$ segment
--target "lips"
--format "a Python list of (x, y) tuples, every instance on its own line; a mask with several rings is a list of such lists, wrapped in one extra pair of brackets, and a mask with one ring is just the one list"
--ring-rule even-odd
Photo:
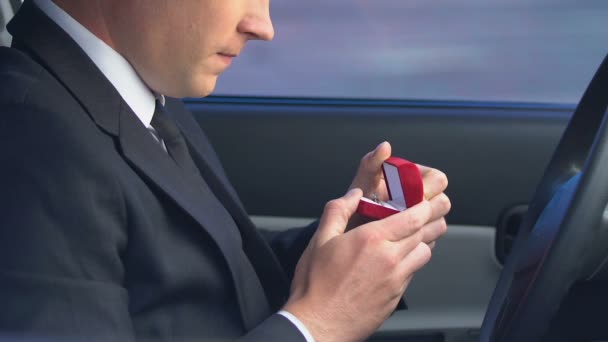
[(217, 54), (219, 58), (224, 64), (229, 65), (232, 63), (233, 58), (234, 58), (238, 55), (234, 54), (223, 53), (219, 53)]
[(228, 57), (233, 58), (238, 56), (238, 54), (225, 52), (221, 52), (217, 54)]

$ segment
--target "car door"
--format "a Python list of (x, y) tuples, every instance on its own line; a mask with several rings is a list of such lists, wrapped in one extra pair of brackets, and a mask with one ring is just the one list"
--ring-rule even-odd
[(431, 262), (417, 275), (405, 294), (409, 310), (396, 312), (370, 340), (375, 341), (475, 341), (504, 258), (528, 202), (575, 107), (606, 51), (608, 3), (601, 1), (479, 1), (319, 1), (276, 1), (271, 4), (277, 35), (274, 43), (254, 43), (234, 64), (232, 70), (221, 77), (214, 97), (185, 100), (216, 148), (228, 174), (259, 228), (278, 229), (304, 225), (320, 215), (326, 201), (341, 196), (347, 189), (361, 157), (385, 139), (392, 144), (394, 155), (443, 170), (449, 178), (448, 194), (452, 201), (448, 233), (437, 243)]

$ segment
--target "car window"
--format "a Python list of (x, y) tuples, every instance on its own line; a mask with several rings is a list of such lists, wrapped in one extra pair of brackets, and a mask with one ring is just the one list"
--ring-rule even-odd
[(577, 103), (591, 77), (608, 50), (608, 0), (401, 0), (272, 0), (271, 5), (276, 34), (274, 42), (251, 42), (229, 71), (219, 79), (216, 95), (390, 99), (510, 101), (562, 103)]

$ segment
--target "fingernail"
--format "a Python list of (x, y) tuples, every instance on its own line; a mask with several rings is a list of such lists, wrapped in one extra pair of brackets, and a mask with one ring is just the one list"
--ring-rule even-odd
[(378, 151), (382, 145), (386, 143), (386, 141), (381, 142), (379, 145), (378, 144), (374, 151)]

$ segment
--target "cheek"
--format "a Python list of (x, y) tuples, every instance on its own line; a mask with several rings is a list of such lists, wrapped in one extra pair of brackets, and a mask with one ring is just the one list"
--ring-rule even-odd
[(194, 60), (187, 63), (181, 63), (174, 61), (176, 64), (176, 70), (179, 70), (168, 77), (175, 79), (172, 83), (176, 85), (175, 89), (179, 89), (179, 96), (173, 96), (176, 97), (203, 97), (209, 95), (214, 89), (217, 81), (218, 73), (213, 72), (212, 63), (210, 63), (208, 58)]
[(191, 20), (183, 20), (170, 28), (169, 34), (169, 38), (165, 47), (166, 53), (168, 59), (175, 59), (180, 68), (186, 68), (195, 69), (200, 67), (213, 51), (213, 37), (209, 35), (209, 30), (206, 29), (208, 25), (198, 24), (194, 19), (188, 18)]
[(226, 11), (232, 0), (186, 0), (195, 2), (201, 6), (190, 6), (187, 11), (183, 8), (172, 12), (170, 20), (172, 24), (168, 26), (169, 30), (163, 45), (163, 59), (166, 66), (165, 77), (173, 80), (172, 84), (176, 85), (180, 96), (200, 97), (209, 95), (215, 87), (218, 75), (226, 69), (219, 60), (216, 54), (223, 49), (232, 48), (235, 43), (236, 23), (230, 23), (238, 11)]

